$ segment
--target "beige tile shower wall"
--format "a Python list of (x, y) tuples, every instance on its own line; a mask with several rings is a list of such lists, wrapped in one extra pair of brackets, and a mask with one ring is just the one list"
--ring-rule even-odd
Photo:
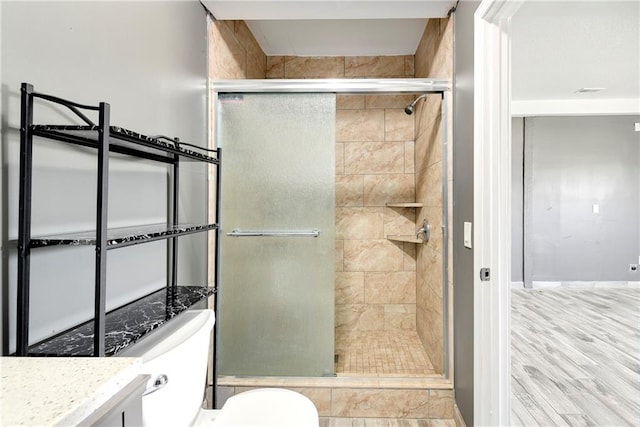
[[(426, 245), (419, 245), (417, 249), (416, 260), (416, 323), (418, 334), (425, 347), (437, 373), (443, 373), (444, 366), (443, 353), (443, 323), (444, 319), (443, 300), (443, 288), (445, 284), (450, 290), (452, 285), (450, 275), (443, 286), (443, 239), (441, 230), (443, 201), (443, 184), (451, 188), (452, 155), (443, 156), (442, 145), (441, 98), (437, 96), (429, 96), (417, 106), (416, 117), (415, 168), (416, 172), (416, 200), (425, 206), (417, 211), (417, 223), (422, 224), (423, 219), (428, 218), (432, 228), (432, 237)], [(429, 19), (415, 56), (415, 65), (416, 77), (452, 79), (452, 19)], [(448, 205), (449, 236), (452, 236), (452, 206)], [(449, 272), (453, 271), (450, 252), (448, 252)], [(443, 173), (447, 169), (446, 183), (443, 183)], [(448, 118), (452, 111), (450, 103)], [(449, 134), (452, 125), (449, 121)], [(453, 247), (450, 240), (449, 248)]]
[(273, 56), (267, 58), (266, 78), (275, 79), (338, 78), (391, 78), (414, 77), (414, 55), (399, 55), (393, 56), (317, 57)]
[(267, 58), (244, 21), (211, 21), (209, 27), (209, 77), (214, 80), (233, 79), (264, 79), (266, 75)]
[[(403, 113), (403, 108), (412, 101), (412, 95), (337, 95), (336, 151), (336, 239), (337, 252), (336, 271), (336, 335), (338, 348), (355, 334), (365, 331), (400, 330), (415, 330), (416, 293), (415, 256), (415, 244), (388, 241), (385, 236), (395, 234), (410, 235), (414, 233), (415, 209), (386, 207), (386, 203), (415, 201), (414, 152), (414, 118)], [(371, 74), (385, 61), (359, 59), (346, 63), (355, 64), (352, 73)], [(403, 61), (396, 61), (404, 66), (404, 57), (397, 57)]]

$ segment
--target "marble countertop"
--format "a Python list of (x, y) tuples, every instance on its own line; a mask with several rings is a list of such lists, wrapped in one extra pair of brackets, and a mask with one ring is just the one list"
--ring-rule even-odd
[(73, 358), (1, 357), (0, 362), (1, 389), (0, 394), (0, 426), (70, 426), (77, 425), (129, 383), (140, 373), (141, 363), (140, 358), (99, 358), (89, 357)]

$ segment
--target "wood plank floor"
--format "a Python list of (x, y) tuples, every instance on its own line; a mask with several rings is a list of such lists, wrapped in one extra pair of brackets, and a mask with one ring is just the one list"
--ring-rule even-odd
[(512, 369), (511, 426), (640, 426), (640, 288), (569, 289), (513, 290), (511, 308), (511, 365)]

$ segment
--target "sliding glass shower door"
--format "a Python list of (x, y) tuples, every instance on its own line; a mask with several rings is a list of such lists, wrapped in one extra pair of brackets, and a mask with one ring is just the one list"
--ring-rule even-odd
[(220, 262), (220, 283), (218, 312), (217, 375), (250, 376), (317, 376), (333, 374), (334, 345), (335, 153), (335, 94), (264, 94), (219, 94), (216, 103), (216, 140), (222, 151)]

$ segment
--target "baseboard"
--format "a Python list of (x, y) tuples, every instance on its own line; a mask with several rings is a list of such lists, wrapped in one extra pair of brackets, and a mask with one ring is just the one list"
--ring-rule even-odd
[[(532, 289), (547, 289), (570, 288), (636, 288), (640, 286), (640, 282), (634, 281), (532, 281)], [(512, 282), (511, 288), (514, 289), (514, 282)]]
[(522, 281), (512, 281), (511, 284), (511, 289), (523, 289), (524, 287), (524, 282)]
[(454, 421), (456, 425), (456, 427), (466, 427), (466, 424), (457, 405), (457, 404), (454, 403)]

